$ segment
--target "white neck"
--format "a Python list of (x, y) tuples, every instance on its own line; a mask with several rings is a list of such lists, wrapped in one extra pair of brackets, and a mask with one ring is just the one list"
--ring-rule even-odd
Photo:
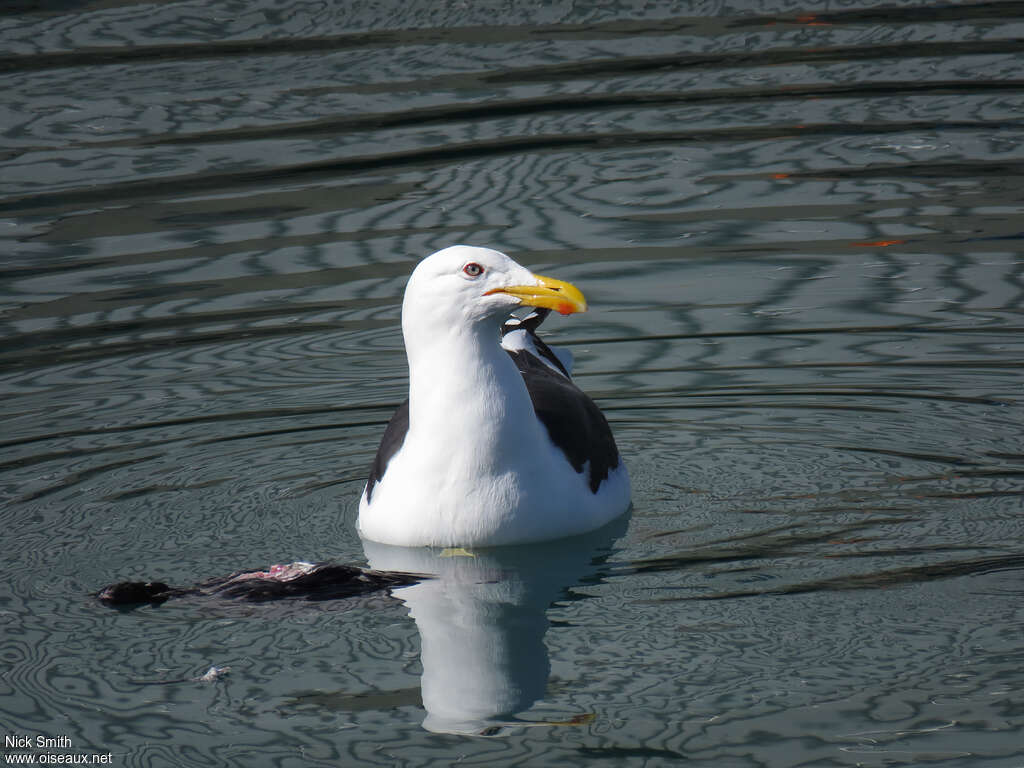
[(522, 441), (535, 439), (537, 421), (523, 418), (523, 414), (532, 414), (532, 404), (515, 364), (501, 346), (498, 327), (492, 319), (475, 323), (450, 325), (445, 327), (405, 329), (410, 381), (410, 434), (432, 438), (440, 452), (470, 463), (479, 471), (499, 471), (502, 455)]

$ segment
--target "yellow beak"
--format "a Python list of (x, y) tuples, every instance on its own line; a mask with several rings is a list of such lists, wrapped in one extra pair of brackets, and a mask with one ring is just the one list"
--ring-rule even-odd
[(524, 305), (553, 309), (564, 315), (586, 311), (587, 303), (581, 291), (573, 285), (567, 282), (535, 274), (538, 284), (530, 286), (514, 286), (495, 289), (486, 294), (503, 293), (516, 297)]

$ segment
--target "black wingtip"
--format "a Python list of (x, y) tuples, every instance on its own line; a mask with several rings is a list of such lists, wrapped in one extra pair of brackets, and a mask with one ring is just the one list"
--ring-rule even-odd
[(546, 308), (535, 308), (531, 313), (521, 318), (515, 315), (510, 316), (504, 323), (502, 327), (502, 335), (517, 330), (525, 330), (532, 334), (536, 334), (538, 328), (550, 314), (551, 310)]

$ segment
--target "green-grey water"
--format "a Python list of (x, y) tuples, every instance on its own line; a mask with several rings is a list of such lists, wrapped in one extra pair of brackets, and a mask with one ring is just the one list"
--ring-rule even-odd
[[(2, 755), (105, 754), (118, 766), (794, 766), (1024, 767), (1024, 334), (1024, 3), (737, 2), (577, 4), (222, 2), (14, 2), (0, 8), (0, 388), (4, 412), (0, 446), (0, 735), (68, 739), (67, 747), (4, 747)], [(354, 531), (358, 497), (383, 427), (407, 387), (398, 313), (405, 279), (418, 259), (453, 242), (486, 245), (581, 287), (592, 306), (586, 315), (548, 320), (547, 338), (575, 353), (577, 379), (606, 412), (635, 481), (631, 517), (587, 539), (441, 558), (437, 552), (364, 546)], [(152, 578), (178, 585), (273, 563), (323, 559), (439, 575), (416, 586), (350, 600), (259, 605), (185, 599), (123, 612), (103, 607), (93, 594), (111, 581)]]

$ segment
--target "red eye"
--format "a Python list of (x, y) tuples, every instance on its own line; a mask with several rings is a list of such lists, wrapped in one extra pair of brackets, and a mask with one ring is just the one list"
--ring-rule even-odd
[(484, 272), (484, 268), (476, 262), (470, 262), (463, 267), (463, 271), (467, 276), (475, 278), (479, 276)]

